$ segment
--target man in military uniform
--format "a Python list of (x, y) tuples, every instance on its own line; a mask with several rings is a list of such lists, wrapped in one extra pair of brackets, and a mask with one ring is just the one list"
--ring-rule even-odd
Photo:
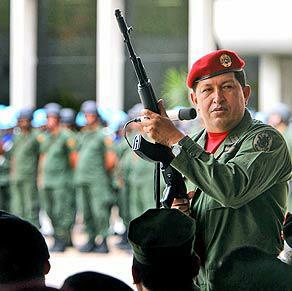
[(0, 209), (7, 211), (10, 211), (10, 200), (11, 200), (9, 180), (10, 162), (10, 155), (11, 149), (13, 145), (13, 135), (11, 131), (6, 129), (1, 129), (0, 134)]
[[(290, 123), (291, 115), (292, 117), (291, 112), (289, 108), (286, 104), (282, 103), (278, 103), (274, 107), (270, 112), (268, 120), (268, 124), (276, 128), (284, 137), (287, 143), (290, 154), (291, 159), (292, 157), (292, 124), (288, 124)], [(292, 211), (292, 181), (289, 182), (290, 187), (289, 191), (287, 207), (287, 211)]]
[(70, 132), (74, 132), (75, 128), (75, 121), (76, 113), (73, 109), (69, 108), (62, 108), (60, 112), (60, 121), (61, 127), (70, 131)]
[(237, 248), (229, 253), (220, 261), (218, 269), (215, 271), (214, 280), (215, 291), (238, 291), (255, 290), (259, 291), (274, 290), (291, 290), (292, 282), (292, 268), (278, 259), (274, 256), (252, 246), (246, 246)]
[(50, 269), (50, 264), (49, 260), (50, 256), (45, 239), (37, 228), (29, 222), (18, 217), (3, 211), (0, 211), (0, 228), (1, 232), (0, 249), (0, 291), (25, 290), (44, 290), (39, 288), (45, 287), (45, 275), (49, 273)]
[(196, 225), (194, 220), (177, 209), (150, 209), (130, 222), (128, 238), (134, 252), (132, 271), (134, 282), (138, 290), (162, 290), (175, 291), (179, 290), (190, 291), (200, 290), (193, 282), (199, 271), (199, 260), (193, 249), (195, 238)]
[[(123, 154), (119, 156), (120, 159), (116, 171), (117, 184), (119, 185), (118, 203), (120, 216), (121, 216), (126, 227), (126, 230), (120, 242), (117, 246), (123, 249), (127, 249), (129, 247), (127, 237), (127, 229), (130, 221), (140, 215), (146, 210), (155, 206), (154, 195), (153, 191), (154, 187), (154, 164), (152, 163), (146, 162), (135, 154), (132, 149), (127, 143), (124, 138), (119, 145), (119, 150), (123, 149)], [(133, 122), (128, 125), (127, 130), (127, 135), (130, 142), (134, 137), (135, 134), (142, 133), (140, 123)], [(144, 106), (140, 103), (133, 106), (128, 112), (128, 116), (129, 120), (137, 118)]]
[(37, 139), (38, 132), (31, 127), (31, 122), (33, 115), (33, 109), (23, 109), (19, 111), (18, 118), (18, 131), (15, 132), (13, 147), (11, 153), (10, 186), (11, 184), (11, 210), (14, 214), (26, 219), (38, 227), (40, 226), (39, 221), (39, 199), (37, 185), (37, 173), (39, 154), (39, 143)]
[(283, 251), (279, 254), (278, 258), (282, 261), (287, 264), (292, 265), (292, 214), (291, 212), (287, 212), (285, 216), (285, 219), (283, 225), (283, 231), (284, 247)]
[[(88, 242), (80, 248), (80, 252), (86, 252), (109, 253), (107, 241), (110, 213), (110, 206), (113, 200), (113, 196), (110, 187), (108, 174), (105, 167), (106, 146), (105, 141), (105, 136), (101, 124), (99, 115), (97, 109), (96, 104), (93, 100), (89, 100), (82, 103), (81, 110), (85, 115), (87, 124), (80, 133), (78, 141), (79, 150), (78, 157), (78, 162), (75, 174), (75, 180), (77, 189), (77, 193), (81, 198), (84, 224), (88, 235)], [(97, 235), (101, 235), (102, 239), (100, 244), (96, 245), (95, 240)]]
[[(149, 117), (142, 120), (143, 129), (154, 141), (172, 148), (174, 158), (171, 165), (183, 174), (191, 183), (193, 197), (192, 201), (191, 214), (195, 219), (197, 224), (196, 237), (196, 248), (202, 262), (199, 278), (201, 290), (213, 290), (212, 282), (215, 268), (219, 260), (228, 252), (237, 247), (245, 245), (253, 245), (267, 252), (276, 256), (282, 248), (281, 229), (285, 211), (289, 180), (291, 176), (291, 161), (286, 143), (277, 130), (251, 118), (250, 114), (246, 108), (250, 94), (250, 87), (246, 84), (245, 75), (243, 70), (245, 63), (235, 52), (224, 50), (217, 50), (203, 57), (194, 63), (188, 76), (187, 83), (192, 90), (191, 99), (203, 121), (205, 129), (192, 138), (181, 133), (168, 118), (160, 101), (161, 116), (146, 109), (141, 114)], [(176, 199), (173, 206), (188, 212), (188, 199)]]
[(42, 189), (45, 209), (51, 221), (54, 231), (54, 244), (50, 250), (54, 252), (63, 252), (67, 246), (71, 246), (71, 230), (75, 221), (76, 206), (73, 185), (73, 170), (75, 167), (77, 158), (76, 141), (74, 137), (65, 130), (62, 130), (60, 126), (60, 105), (54, 103), (50, 103), (45, 106), (47, 117), (47, 126), (48, 132), (39, 139), (41, 143), (40, 172), (39, 183)]

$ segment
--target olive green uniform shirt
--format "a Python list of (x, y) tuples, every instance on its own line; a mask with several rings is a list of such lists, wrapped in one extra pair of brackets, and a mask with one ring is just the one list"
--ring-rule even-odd
[(36, 178), (37, 172), (39, 152), (39, 143), (37, 139), (39, 132), (32, 129), (28, 134), (24, 134), (20, 132), (14, 135), (14, 142), (11, 154), (11, 161), (12, 159), (11, 166), (10, 177), (11, 181), (21, 181), (33, 178)]
[(81, 132), (78, 138), (78, 144), (79, 150), (78, 157), (78, 161), (75, 173), (75, 180), (77, 184), (89, 184), (93, 183), (97, 184), (100, 182), (99, 179), (103, 179), (103, 182), (108, 181), (107, 173), (105, 169), (105, 155), (106, 149), (105, 140), (105, 136), (100, 126), (95, 130), (85, 130)]
[(76, 141), (73, 134), (66, 130), (61, 130), (58, 135), (54, 136), (49, 133), (44, 134), (41, 143), (41, 151), (44, 155), (43, 168), (43, 187), (63, 186), (68, 183), (68, 181), (72, 182), (73, 172), (70, 163), (69, 157), (72, 152), (76, 151)]
[(247, 110), (242, 120), (229, 134), (214, 154), (210, 154), (204, 151), (206, 139), (206, 131), (203, 131), (193, 139), (187, 138), (183, 143), (181, 153), (173, 160), (172, 165), (189, 179), (194, 188), (201, 189), (203, 193), (194, 195), (192, 215), (196, 220), (197, 225), (196, 242), (197, 251), (202, 261), (199, 278), (201, 290), (212, 290), (212, 282), (215, 268), (222, 257), (234, 248), (246, 245), (253, 245), (271, 254), (277, 255), (282, 248), (281, 230), (286, 204), (288, 187), (287, 182), (290, 178), (292, 166), (287, 146), (282, 136), (273, 128), (258, 121), (252, 120)]
[[(7, 144), (2, 146), (6, 148), (5, 150), (4, 148), (4, 153), (1, 155), (0, 153), (0, 186), (5, 186), (9, 185), (9, 180), (10, 162), (10, 156), (11, 150), (13, 143), (14, 142), (10, 141), (5, 143)], [(1, 135), (0, 137), (1, 139)]]

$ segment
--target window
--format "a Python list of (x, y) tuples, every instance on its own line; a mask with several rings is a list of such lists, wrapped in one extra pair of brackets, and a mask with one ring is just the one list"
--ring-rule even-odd
[[(183, 66), (187, 68), (188, 54), (188, 1), (182, 0), (134, 0), (126, 0), (126, 19), (129, 26), (133, 26), (132, 39), (133, 45), (137, 55), (141, 57), (147, 74), (151, 81), (157, 97), (161, 96), (162, 84), (164, 78), (164, 74), (166, 70), (172, 67), (179, 68)], [(124, 107), (126, 111), (135, 104), (140, 102), (137, 91), (137, 80), (131, 62), (128, 57), (128, 52), (125, 51), (126, 56), (125, 77), (125, 94)]]
[(90, 0), (72, 0), (68, 1), (48, 0), (38, 0), (38, 69), (37, 90), (38, 106), (42, 106), (49, 102), (57, 102), (66, 107), (71, 107), (78, 110), (81, 102), (87, 99), (95, 99), (96, 95), (96, 1)]

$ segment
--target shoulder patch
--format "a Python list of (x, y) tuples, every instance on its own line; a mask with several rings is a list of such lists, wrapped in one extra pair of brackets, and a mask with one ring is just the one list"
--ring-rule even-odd
[(270, 149), (272, 145), (273, 141), (273, 137), (271, 132), (269, 131), (262, 131), (255, 136), (253, 142), (253, 146), (256, 151), (261, 151), (268, 152)]
[(67, 141), (67, 146), (71, 148), (74, 148), (76, 146), (76, 142), (74, 138), (68, 138)]
[(44, 134), (38, 134), (36, 138), (39, 143), (42, 143), (45, 139), (45, 138)]
[(106, 146), (107, 147), (111, 147), (113, 145), (113, 141), (111, 137), (107, 136), (106, 138), (105, 136), (104, 142)]

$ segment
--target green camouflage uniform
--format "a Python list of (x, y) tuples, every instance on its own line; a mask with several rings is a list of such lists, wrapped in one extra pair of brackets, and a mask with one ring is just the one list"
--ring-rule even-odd
[(242, 120), (229, 134), (214, 154), (207, 153), (203, 150), (207, 136), (205, 131), (191, 139), (187, 137), (182, 143), (182, 152), (173, 160), (172, 165), (188, 178), (194, 186), (202, 190), (201, 194), (195, 194), (192, 215), (196, 220), (197, 224), (196, 239), (197, 252), (201, 258), (202, 262), (199, 279), (201, 290), (212, 290), (212, 282), (215, 268), (221, 258), (233, 249), (245, 245), (252, 245), (276, 256), (282, 248), (281, 231), (287, 199), (288, 187), (287, 183), (291, 175), (291, 161), (286, 144), (282, 136), (273, 128), (251, 119), (250, 115), (247, 110)]
[(73, 134), (66, 130), (61, 130), (56, 137), (49, 133), (44, 134), (41, 143), (41, 152), (44, 156), (44, 159), (42, 167), (42, 175), (41, 179), (43, 200), (45, 209), (51, 220), (54, 231), (54, 237), (69, 244), (70, 240), (71, 229), (75, 221), (76, 204), (75, 199), (73, 183), (73, 170), (71, 167), (69, 157), (71, 153), (76, 151), (76, 141)]
[(84, 222), (90, 241), (93, 241), (98, 234), (106, 238), (108, 235), (110, 212), (110, 207), (113, 201), (113, 196), (110, 187), (108, 174), (104, 167), (105, 163), (105, 151), (106, 153), (105, 136), (100, 126), (97, 129), (93, 130), (86, 129), (81, 132), (78, 141), (79, 152), (78, 155), (78, 161), (75, 173), (75, 180), (77, 191), (77, 195), (82, 198), (77, 201), (82, 201), (82, 207)]
[(39, 227), (39, 199), (37, 187), (37, 173), (39, 153), (39, 144), (37, 137), (39, 133), (35, 130), (31, 130), (28, 134), (24, 134), (21, 132), (15, 134), (14, 139), (14, 143), (11, 154), (11, 168), (10, 172), (11, 198), (11, 211), (15, 214), (29, 221)]

